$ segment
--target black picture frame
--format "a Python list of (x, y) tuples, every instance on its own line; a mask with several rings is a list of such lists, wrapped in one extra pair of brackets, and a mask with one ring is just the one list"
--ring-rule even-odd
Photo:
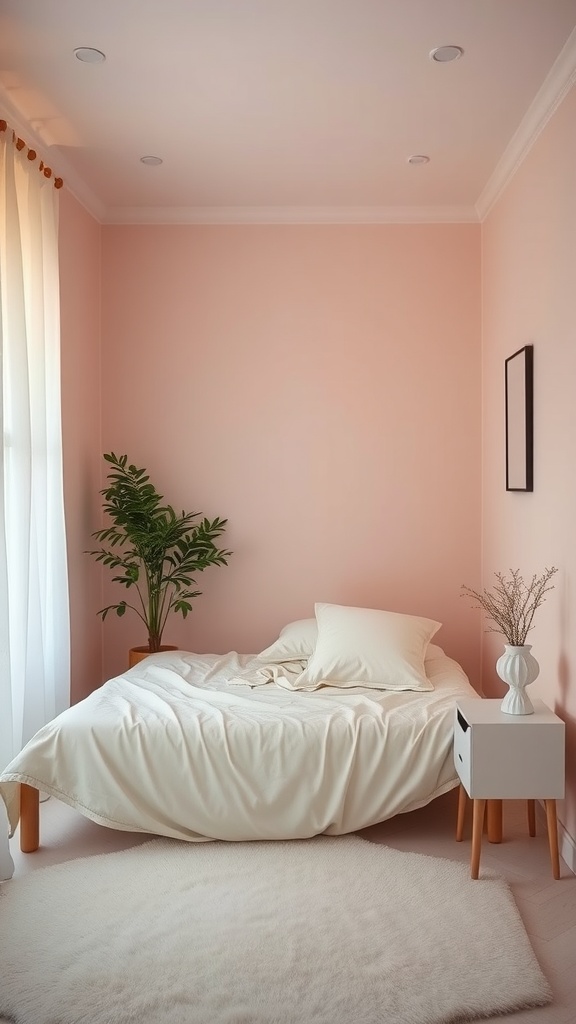
[(534, 418), (533, 383), (533, 345), (526, 345), (505, 360), (505, 412), (506, 434), (506, 491), (533, 492), (533, 440)]

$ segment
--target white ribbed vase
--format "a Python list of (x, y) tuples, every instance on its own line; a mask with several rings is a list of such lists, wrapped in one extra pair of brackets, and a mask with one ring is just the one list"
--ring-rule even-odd
[(539, 673), (539, 664), (531, 653), (531, 645), (516, 646), (510, 645), (505, 645), (505, 650), (496, 663), (496, 670), (499, 677), (510, 687), (502, 702), (501, 709), (505, 713), (517, 715), (527, 715), (535, 712), (531, 701), (525, 690), (537, 677)]

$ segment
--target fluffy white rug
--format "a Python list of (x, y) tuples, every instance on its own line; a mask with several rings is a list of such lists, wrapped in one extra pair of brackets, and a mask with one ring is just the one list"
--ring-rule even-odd
[(470, 881), (467, 866), (416, 854), (406, 854), (350, 836), (286, 842), (188, 844), (166, 839), (153, 840), (131, 850), (102, 855), (43, 869), (0, 886), (0, 1018), (19, 1024), (404, 1024), (450, 1024), (549, 1002), (551, 996), (506, 883), (497, 877)]

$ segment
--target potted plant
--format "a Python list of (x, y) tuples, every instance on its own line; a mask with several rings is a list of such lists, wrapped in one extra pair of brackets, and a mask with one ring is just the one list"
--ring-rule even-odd
[(88, 553), (117, 573), (112, 579), (134, 594), (134, 604), (125, 599), (101, 609), (99, 613), (103, 621), (111, 610), (121, 617), (129, 609), (135, 612), (145, 625), (148, 636), (148, 644), (130, 651), (130, 666), (152, 653), (163, 650), (162, 637), (168, 617), (172, 612), (180, 613), (184, 619), (192, 609), (192, 600), (202, 592), (195, 589), (195, 575), (211, 565), (226, 565), (231, 552), (217, 547), (215, 541), (224, 531), (228, 520), (219, 518), (197, 520), (200, 513), (176, 512), (172, 506), (163, 504), (163, 498), (152, 485), (145, 469), (129, 464), (127, 455), (116, 456), (113, 452), (103, 455), (110, 468), (107, 486), (100, 492), (105, 500), (103, 508), (112, 523), (91, 534), (105, 546)]
[(511, 714), (533, 714), (533, 704), (524, 689), (539, 675), (539, 666), (531, 651), (531, 645), (526, 643), (528, 632), (532, 629), (535, 612), (545, 599), (545, 594), (554, 588), (550, 581), (557, 570), (554, 566), (545, 570), (538, 576), (534, 574), (527, 584), (518, 570), (510, 570), (508, 576), (495, 572), (496, 582), (491, 590), (484, 589), (480, 592), (463, 585), (462, 595), (474, 599), (474, 606), (482, 609), (494, 625), (487, 628), (488, 632), (498, 632), (505, 637), (505, 650), (496, 663), (496, 670), (499, 676), (510, 687), (501, 705), (502, 711)]

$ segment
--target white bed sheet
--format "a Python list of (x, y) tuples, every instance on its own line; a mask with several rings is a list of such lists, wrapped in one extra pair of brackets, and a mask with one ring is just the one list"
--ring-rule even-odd
[(55, 796), (95, 821), (115, 829), (158, 834), (189, 841), (224, 840), (277, 840), (349, 833), (423, 805), (458, 784), (452, 754), (454, 702), (458, 696), (476, 696), (460, 666), (435, 645), (430, 645), (425, 667), (435, 689), (425, 693), (326, 688), (311, 693), (288, 691), (272, 683), (252, 689), (231, 681), (262, 666), (251, 655), (196, 655), (180, 651), (155, 655), (107, 683), (41, 729), (0, 776), (0, 792), (6, 804), (12, 833), (19, 817), (18, 785), (21, 781)]

